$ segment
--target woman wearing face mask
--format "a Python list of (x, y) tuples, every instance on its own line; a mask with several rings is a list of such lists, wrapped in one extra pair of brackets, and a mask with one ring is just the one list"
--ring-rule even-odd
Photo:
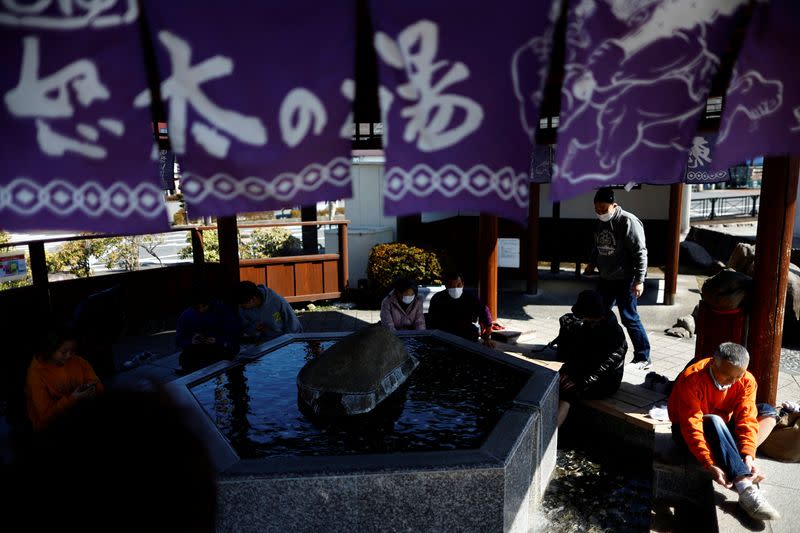
[[(436, 293), (431, 299), (428, 316), (428, 329), (439, 329), (468, 340), (477, 341), (481, 336), (485, 346), (493, 348), (494, 344), (490, 338), (492, 321), (484, 304), (474, 295), (464, 291), (463, 277), (459, 273), (453, 272), (445, 275), (446, 291)], [(475, 326), (476, 322), (480, 323), (481, 329)]]
[(383, 300), (381, 306), (381, 323), (391, 330), (425, 330), (425, 323), (421, 301), (417, 297), (417, 285), (411, 280), (407, 278), (400, 278), (394, 284), (394, 288)]

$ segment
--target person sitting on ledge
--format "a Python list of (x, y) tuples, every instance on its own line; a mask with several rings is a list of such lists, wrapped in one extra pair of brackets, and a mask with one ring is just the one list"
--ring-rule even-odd
[(668, 398), (668, 411), (672, 426), (673, 438), (681, 448), (689, 450), (714, 481), (727, 488), (735, 489), (739, 494), (739, 504), (751, 517), (761, 520), (775, 520), (780, 518), (778, 511), (769, 503), (757, 485), (765, 477), (754, 465), (756, 448), (766, 439), (776, 423), (776, 412), (773, 406), (755, 403), (757, 385), (753, 375), (747, 371), (749, 355), (745, 347), (735, 343), (727, 342), (720, 345), (713, 356), (700, 360), (686, 368), (677, 379)]
[[(427, 321), (427, 329), (439, 329), (468, 340), (475, 341), (482, 337), (484, 345), (490, 348), (494, 348), (494, 342), (490, 339), (492, 319), (487, 312), (486, 306), (480, 302), (478, 298), (472, 294), (464, 291), (463, 275), (456, 272), (450, 272), (445, 275), (446, 291), (437, 292), (431, 299)], [(480, 323), (481, 329), (476, 326), (476, 322)]]
[(103, 386), (91, 365), (76, 353), (77, 341), (72, 331), (62, 328), (45, 335), (41, 349), (37, 351), (28, 369), (25, 389), (28, 415), (35, 432), (44, 429), (53, 418), (85, 399), (90, 398), (103, 391)]
[(190, 306), (182, 312), (178, 319), (176, 327), (176, 344), (182, 351), (179, 358), (179, 362), (184, 372), (191, 372), (212, 364), (223, 359), (230, 359), (239, 352), (240, 323), (234, 311), (222, 303), (214, 301), (206, 287), (196, 287), (191, 292), (189, 300)]
[(380, 313), (381, 323), (390, 330), (425, 330), (425, 324), (422, 302), (417, 297), (417, 286), (411, 279), (404, 277), (395, 281), (393, 290), (382, 300)]
[(257, 285), (249, 281), (241, 281), (238, 288), (237, 299), (240, 308), (239, 313), (242, 323), (242, 334), (245, 340), (252, 341), (260, 341), (269, 340), (284, 334), (302, 332), (302, 327), (292, 308), (287, 301), (271, 289), (263, 285)]
[(602, 296), (597, 291), (585, 290), (579, 294), (577, 301), (572, 307), (572, 313), (577, 320), (570, 322), (570, 327), (562, 327), (559, 333), (558, 344), (558, 357), (565, 362), (559, 371), (560, 375), (558, 421), (559, 428), (564, 422), (568, 414), (571, 404), (581, 399), (597, 399), (611, 396), (618, 390), (623, 376), (625, 355), (628, 349), (624, 333), (615, 316), (604, 304)]

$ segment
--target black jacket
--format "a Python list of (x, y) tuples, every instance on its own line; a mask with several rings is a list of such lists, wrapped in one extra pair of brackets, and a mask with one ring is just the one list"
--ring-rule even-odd
[(609, 312), (604, 319), (596, 323), (584, 322), (572, 322), (568, 328), (562, 327), (559, 333), (559, 358), (566, 362), (559, 371), (569, 376), (576, 386), (574, 392), (585, 397), (589, 396), (596, 397), (612, 395), (618, 389), (623, 376), (625, 355), (628, 349), (624, 334), (614, 314)]

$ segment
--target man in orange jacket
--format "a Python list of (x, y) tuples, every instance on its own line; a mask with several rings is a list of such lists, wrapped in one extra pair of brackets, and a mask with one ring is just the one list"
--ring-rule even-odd
[[(780, 518), (778, 511), (770, 505), (756, 484), (765, 478), (754, 465), (755, 449), (775, 424), (775, 408), (766, 404), (755, 405), (756, 383), (753, 375), (746, 370), (749, 363), (749, 354), (743, 346), (729, 342), (720, 345), (713, 357), (701, 360), (687, 367), (679, 376), (669, 396), (668, 407), (674, 438), (681, 445), (686, 446), (717, 483), (729, 488), (735, 488), (739, 494), (739, 504), (751, 517), (762, 520), (775, 520)], [(759, 435), (759, 416), (763, 419), (764, 431)]]

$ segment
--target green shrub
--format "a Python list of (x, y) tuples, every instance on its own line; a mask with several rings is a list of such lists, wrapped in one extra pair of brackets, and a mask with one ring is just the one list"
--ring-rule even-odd
[(185, 209), (181, 208), (174, 213), (173, 218), (173, 225), (178, 226), (186, 225), (187, 221)]
[[(220, 259), (218, 233), (214, 230), (202, 231), (203, 248), (204, 254), (204, 260), (208, 262), (219, 262)], [(189, 246), (181, 248), (178, 252), (178, 257), (181, 259), (193, 259), (193, 251), (191, 243), (191, 233), (187, 232), (186, 242), (190, 243)], [(241, 237), (240, 239), (240, 249), (241, 247)]]
[(371, 287), (381, 292), (388, 290), (397, 278), (407, 276), (421, 285), (441, 284), (442, 268), (437, 254), (420, 248), (399, 243), (391, 243), (389, 244), (380, 244), (372, 248), (368, 261), (367, 274)]
[[(257, 229), (248, 236), (243, 236), (241, 232), (238, 232), (239, 255), (240, 259), (249, 259), (295, 255), (302, 255), (302, 244), (300, 240), (292, 235), (290, 231), (282, 227), (274, 228)], [(202, 231), (203, 236), (204, 254), (205, 261), (212, 262), (220, 262), (218, 233), (214, 230)], [(182, 259), (191, 259), (193, 254), (191, 245), (179, 249), (178, 256)], [(188, 235), (186, 241), (191, 243), (191, 235)]]
[(302, 254), (302, 243), (299, 238), (294, 237), (288, 229), (281, 227), (276, 228), (256, 229), (251, 235), (246, 245), (247, 255), (252, 258), (273, 257), (296, 255)]

